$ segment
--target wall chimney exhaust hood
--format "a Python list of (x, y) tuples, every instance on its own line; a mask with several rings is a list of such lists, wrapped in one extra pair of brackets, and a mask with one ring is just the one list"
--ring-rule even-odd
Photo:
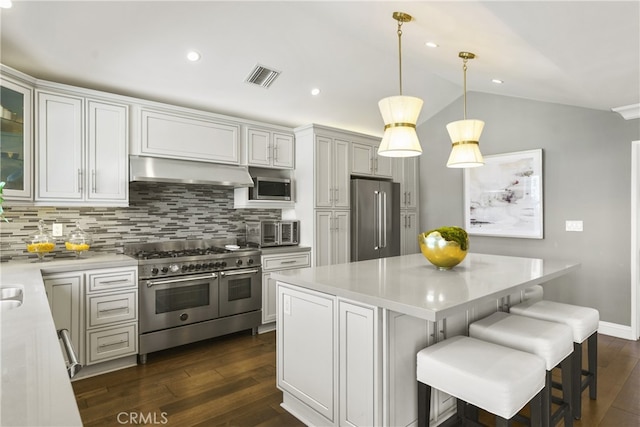
[(203, 162), (130, 155), (130, 181), (139, 181), (194, 184), (206, 184), (219, 186), (242, 187), (253, 187), (253, 181), (246, 167)]

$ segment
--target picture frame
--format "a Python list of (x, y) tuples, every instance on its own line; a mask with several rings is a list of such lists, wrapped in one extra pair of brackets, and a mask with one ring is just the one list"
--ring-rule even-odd
[(465, 228), (468, 234), (486, 236), (543, 239), (543, 189), (542, 148), (524, 151), (484, 156), (485, 165), (481, 167), (464, 169), (464, 211)]

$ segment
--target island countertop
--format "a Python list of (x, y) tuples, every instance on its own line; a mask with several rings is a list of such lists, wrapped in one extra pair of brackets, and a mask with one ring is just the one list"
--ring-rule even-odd
[(463, 262), (450, 270), (439, 270), (431, 264), (420, 253), (358, 262), (275, 272), (271, 276), (277, 280), (317, 291), (432, 321), (438, 321), (480, 303), (497, 299), (564, 275), (578, 268), (580, 263), (551, 259), (528, 258), (474, 253), (468, 253)]
[(24, 293), (23, 303), (20, 307), (8, 310), (0, 310), (0, 366), (1, 372), (0, 393), (1, 397), (0, 412), (0, 426), (78, 426), (82, 424), (72, 387), (69, 380), (44, 286), (42, 274), (101, 268), (137, 265), (137, 261), (125, 255), (88, 254), (79, 259), (52, 260), (48, 262), (14, 261), (3, 263), (0, 269), (0, 287), (21, 287)]

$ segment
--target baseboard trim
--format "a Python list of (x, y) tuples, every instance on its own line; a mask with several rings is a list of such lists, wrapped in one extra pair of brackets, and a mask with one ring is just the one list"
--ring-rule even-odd
[(608, 322), (601, 321), (599, 322), (598, 333), (601, 334), (629, 340), (634, 341), (638, 338), (633, 336), (633, 332), (631, 327)]

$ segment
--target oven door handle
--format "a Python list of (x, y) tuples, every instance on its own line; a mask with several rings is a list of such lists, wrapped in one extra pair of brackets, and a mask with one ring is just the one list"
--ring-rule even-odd
[(148, 280), (146, 283), (147, 287), (152, 287), (152, 286), (168, 284), (180, 282), (184, 282), (204, 279), (208, 279), (212, 278), (214, 279), (218, 277), (216, 273), (211, 273), (206, 275), (192, 276), (183, 278), (179, 278), (163, 280)]
[(259, 272), (261, 270), (257, 269), (253, 269), (251, 270), (245, 270), (226, 272), (220, 272), (221, 277), (229, 276), (242, 275), (249, 274), (253, 273), (254, 274)]

